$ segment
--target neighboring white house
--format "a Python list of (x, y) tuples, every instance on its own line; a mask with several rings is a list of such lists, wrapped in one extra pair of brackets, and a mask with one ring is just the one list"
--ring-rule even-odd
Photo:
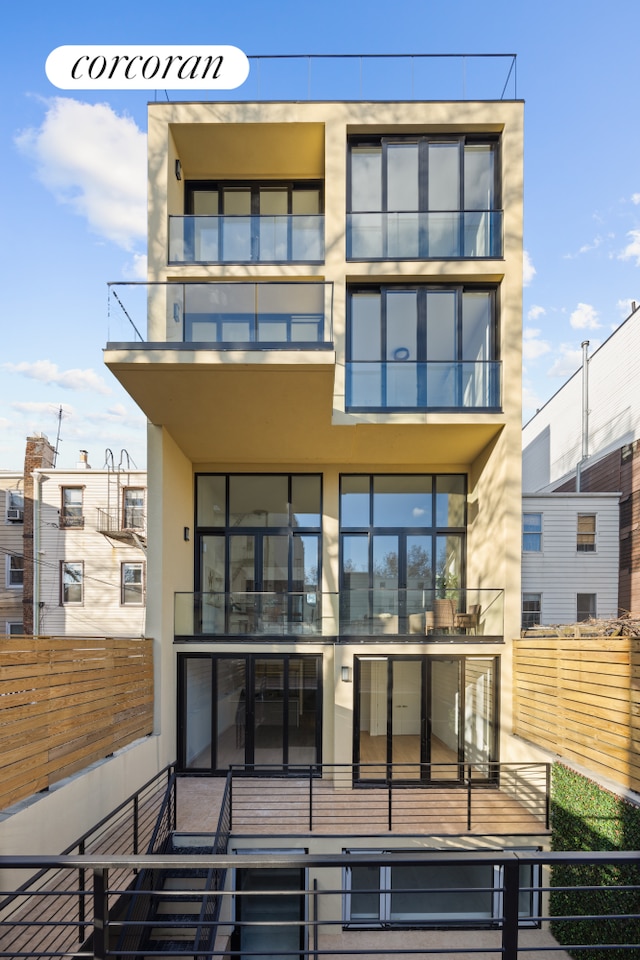
[(73, 470), (43, 469), (34, 471), (34, 551), (33, 604), (38, 613), (34, 633), (53, 635), (141, 636), (145, 629), (146, 550), (146, 473), (138, 470), (92, 470), (83, 451), (77, 468)]
[(640, 308), (633, 302), (631, 315), (588, 357), (586, 382), (583, 371), (579, 368), (523, 428), (523, 493), (580, 491), (584, 494), (609, 491), (620, 493), (618, 612), (640, 612)]
[(1, 471), (0, 476), (0, 557), (3, 567), (0, 579), (0, 634), (21, 634), (23, 629), (23, 585), (24, 571), (23, 548), (23, 522), (24, 512), (23, 479), (22, 473)]
[(579, 494), (575, 493), (523, 494), (522, 577), (522, 627), (527, 628), (539, 624), (565, 624), (595, 618), (616, 618), (618, 609), (619, 527), (619, 493)]

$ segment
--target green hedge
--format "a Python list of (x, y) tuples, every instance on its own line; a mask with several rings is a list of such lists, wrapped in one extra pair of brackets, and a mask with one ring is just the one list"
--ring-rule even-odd
[[(558, 851), (599, 851), (640, 850), (640, 809), (594, 782), (556, 762), (552, 770), (552, 849)], [(550, 896), (550, 914), (555, 917), (572, 915), (640, 913), (640, 891), (566, 891), (552, 889)], [(552, 920), (552, 933), (560, 944), (579, 943), (592, 946), (640, 942), (640, 920), (612, 919), (574, 921)], [(640, 885), (640, 867), (632, 865), (621, 867), (582, 864), (553, 866), (550, 887), (604, 885)], [(630, 960), (630, 950), (607, 949), (567, 950), (572, 956), (590, 960)]]

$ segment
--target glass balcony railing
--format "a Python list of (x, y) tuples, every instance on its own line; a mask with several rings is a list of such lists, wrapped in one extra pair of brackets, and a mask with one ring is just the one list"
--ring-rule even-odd
[(497, 361), (441, 361), (419, 362), (403, 361), (353, 361), (347, 363), (346, 406), (348, 410), (372, 411), (401, 410), (407, 411), (484, 409), (501, 410), (501, 363)]
[(230, 637), (237, 638), (276, 637), (308, 638), (379, 637), (410, 639), (426, 638), (477, 637), (501, 639), (504, 631), (502, 589), (461, 589), (356, 589), (344, 589), (341, 593), (299, 592), (188, 592), (175, 594), (174, 637), (184, 640), (200, 637)]
[(475, 258), (495, 258), (503, 256), (503, 211), (487, 210), (468, 211), (406, 212), (361, 212), (347, 214), (347, 260), (380, 260)]
[(169, 264), (209, 263), (255, 263), (322, 262), (324, 258), (324, 215), (257, 215), (253, 216), (222, 215), (218, 216), (169, 216)]
[(332, 316), (333, 284), (318, 281), (264, 282), (229, 281), (225, 282), (157, 283), (113, 283), (109, 285), (109, 344), (136, 340), (144, 342), (195, 345), (212, 349), (326, 349), (332, 342)]

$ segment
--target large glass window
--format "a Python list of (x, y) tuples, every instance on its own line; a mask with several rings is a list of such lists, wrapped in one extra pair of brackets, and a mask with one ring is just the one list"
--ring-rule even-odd
[(200, 594), (200, 632), (216, 634), (281, 634), (319, 632), (321, 628), (320, 564), (321, 556), (321, 477), (315, 474), (275, 475), (239, 475), (199, 475), (196, 482), (197, 563), (196, 588)]
[(269, 262), (318, 261), (324, 258), (323, 216), (323, 198), (322, 185), (315, 181), (253, 183), (190, 181), (185, 186), (186, 216), (170, 218), (170, 262)]
[(128, 487), (123, 490), (123, 529), (143, 530), (145, 526), (145, 492), (143, 488)]
[[(345, 900), (345, 923), (359, 927), (388, 926), (406, 927), (435, 925), (476, 927), (499, 922), (502, 914), (502, 867), (490, 863), (478, 864), (461, 863), (457, 865), (424, 863), (407, 865), (358, 865), (344, 868)], [(540, 869), (524, 864), (520, 868), (520, 888), (532, 888), (520, 894), (519, 915), (521, 925), (531, 925), (539, 914)]]
[(385, 137), (365, 142), (355, 138), (350, 144), (347, 250), (348, 259), (408, 259), (478, 257), (493, 257), (502, 255), (502, 228), (497, 175), (498, 139), (434, 135), (402, 138)]
[(225, 772), (231, 764), (260, 764), (280, 770), (285, 765), (309, 765), (317, 763), (320, 759), (322, 688), (321, 658), (317, 655), (230, 654), (226, 655), (185, 655), (179, 657), (179, 727), (181, 731), (180, 764), (183, 769)]
[(405, 410), (483, 408), (500, 408), (499, 365), (497, 361), (496, 300), (494, 288), (420, 286), (412, 288), (394, 286), (351, 289), (349, 295), (347, 350), (347, 409), (394, 409)]
[[(466, 479), (464, 475), (346, 475), (341, 478), (340, 517), (341, 541), (341, 634), (409, 633), (413, 617), (424, 617), (428, 609), (435, 627), (435, 614), (448, 608), (453, 629), (455, 612), (464, 609), (466, 508)], [(436, 625), (445, 630), (444, 621)]]

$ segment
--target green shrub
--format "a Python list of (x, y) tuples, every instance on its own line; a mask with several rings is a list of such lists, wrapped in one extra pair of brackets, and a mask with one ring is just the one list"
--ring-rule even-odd
[[(552, 849), (559, 851), (605, 851), (640, 850), (640, 809), (632, 804), (561, 764), (555, 763), (552, 772)], [(550, 915), (555, 916), (612, 915), (610, 919), (575, 921), (553, 920), (551, 926), (553, 934), (561, 944), (576, 943), (597, 947), (588, 951), (567, 950), (572, 956), (599, 960), (629, 960), (630, 950), (597, 949), (598, 945), (640, 943), (640, 919), (615, 919), (614, 915), (640, 913), (640, 890), (587, 890), (567, 891), (552, 889), (550, 896)], [(586, 864), (553, 866), (550, 887), (607, 885), (640, 885), (640, 866), (632, 864), (623, 866)]]

